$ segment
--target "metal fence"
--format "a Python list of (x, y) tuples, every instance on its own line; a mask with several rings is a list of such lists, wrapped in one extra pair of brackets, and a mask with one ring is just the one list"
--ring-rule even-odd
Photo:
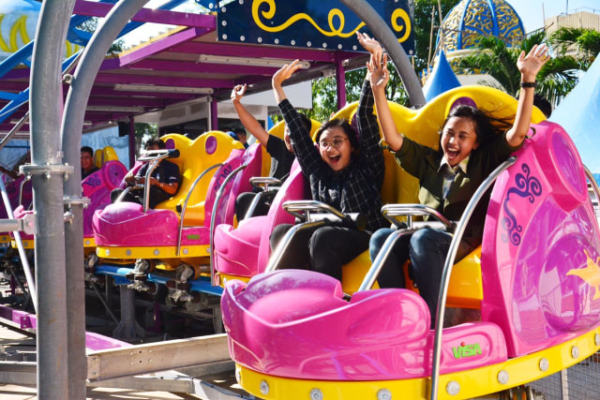
[(527, 385), (533, 389), (535, 400), (600, 400), (600, 352), (565, 370)]

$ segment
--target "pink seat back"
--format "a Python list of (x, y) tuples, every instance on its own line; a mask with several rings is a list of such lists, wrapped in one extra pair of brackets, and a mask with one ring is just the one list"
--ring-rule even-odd
[(558, 124), (543, 122), (533, 126), (536, 132), (516, 154), (517, 162), (500, 175), (493, 189), (484, 228), (481, 263), (483, 284), (482, 319), (501, 326), (507, 341), (508, 351), (510, 357), (531, 353), (582, 334), (600, 323), (600, 288), (597, 277), (600, 260), (600, 230), (589, 199), (583, 164), (573, 143), (567, 133)]
[(296, 159), (291, 168), (290, 174), (276, 195), (270, 208), (268, 213), (266, 222), (262, 230), (259, 247), (258, 264), (257, 263), (259, 273), (263, 272), (267, 265), (270, 254), (270, 237), (274, 227), (280, 224), (294, 223), (294, 217), (283, 209), (282, 205), (285, 201), (306, 199), (305, 186), (305, 178)]
[(90, 199), (90, 204), (83, 210), (84, 226), (84, 235), (89, 236), (93, 235), (92, 222), (94, 212), (103, 208), (111, 202), (110, 194), (112, 190), (118, 187), (122, 181), (127, 171), (126, 167), (119, 161), (108, 161), (103, 164), (102, 168), (83, 179), (82, 184), (83, 195)]
[(231, 180), (226, 189), (228, 193), (228, 198), (222, 200), (221, 205), (224, 213), (224, 217), (221, 223), (232, 223), (235, 212), (235, 204), (237, 196), (244, 192), (248, 192), (252, 190), (252, 186), (249, 179), (256, 176), (260, 176), (262, 164), (262, 151), (259, 143), (255, 143), (244, 151), (241, 164), (247, 166), (238, 173), (235, 178)]
[[(230, 189), (232, 185), (232, 181), (228, 184), (221, 200), (221, 205), (219, 210), (213, 210), (213, 206), (216, 199), (217, 192), (229, 174), (235, 169), (241, 165), (243, 159), (244, 149), (233, 149), (228, 158), (212, 177), (207, 193), (204, 205), (205, 215), (204, 226), (209, 228), (213, 211), (217, 212), (216, 223), (218, 224), (227, 222), (226, 207), (223, 205), (226, 205), (228, 200)], [(233, 216), (233, 212), (231, 215), (231, 223)]]

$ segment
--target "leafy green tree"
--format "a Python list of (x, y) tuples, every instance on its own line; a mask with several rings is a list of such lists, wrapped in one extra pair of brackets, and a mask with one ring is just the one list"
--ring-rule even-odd
[(548, 41), (558, 53), (564, 55), (574, 53), (581, 65), (582, 69), (586, 70), (600, 52), (600, 32), (594, 30), (578, 28), (571, 28), (563, 27), (552, 33), (548, 39)]
[[(538, 31), (528, 37), (517, 47), (507, 47), (505, 43), (496, 37), (482, 37), (477, 47), (478, 51), (472, 53), (459, 59), (458, 66), (466, 72), (479, 72), (486, 73), (497, 79), (507, 92), (513, 96), (517, 96), (520, 88), (520, 74), (516, 66), (516, 62), (521, 51), (527, 52), (536, 44), (540, 44), (547, 41), (544, 31)], [(541, 70), (538, 76), (538, 92), (554, 104), (558, 104), (563, 97), (577, 84), (578, 71), (582, 70), (584, 66), (580, 61), (559, 51)]]

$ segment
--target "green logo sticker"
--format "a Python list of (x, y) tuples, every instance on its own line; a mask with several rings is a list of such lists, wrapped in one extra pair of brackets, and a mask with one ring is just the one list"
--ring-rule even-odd
[(482, 354), (480, 346), (477, 342), (473, 344), (463, 345), (455, 347), (452, 347), (452, 351), (455, 359), (459, 359), (467, 357), (471, 357)]

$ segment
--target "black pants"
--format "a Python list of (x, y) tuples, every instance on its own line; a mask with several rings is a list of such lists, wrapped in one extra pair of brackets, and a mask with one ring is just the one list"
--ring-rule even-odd
[(269, 190), (271, 191), (257, 193), (253, 192), (246, 192), (239, 194), (236, 200), (235, 209), (237, 220), (240, 221), (244, 218), (249, 208), (256, 196), (260, 196), (260, 199), (252, 215), (253, 216), (267, 215), (268, 214), (271, 203), (277, 192), (276, 190)]
[[(149, 194), (149, 208), (153, 209), (160, 203), (170, 198), (172, 196), (155, 186), (151, 186)], [(122, 201), (134, 202), (143, 205), (143, 190), (134, 190), (129, 192), (123, 197)], [(115, 202), (118, 197), (120, 196), (124, 189), (118, 189), (118, 188), (111, 191), (111, 202)]]
[[(294, 268), (314, 270), (331, 276), (341, 281), (342, 277), (342, 266), (356, 257), (369, 247), (369, 234), (358, 229), (329, 224), (324, 226), (302, 230), (296, 233), (287, 247), (279, 264), (278, 268)], [(271, 249), (275, 249), (280, 240), (293, 225), (289, 224), (283, 224), (275, 227), (270, 238)]]

